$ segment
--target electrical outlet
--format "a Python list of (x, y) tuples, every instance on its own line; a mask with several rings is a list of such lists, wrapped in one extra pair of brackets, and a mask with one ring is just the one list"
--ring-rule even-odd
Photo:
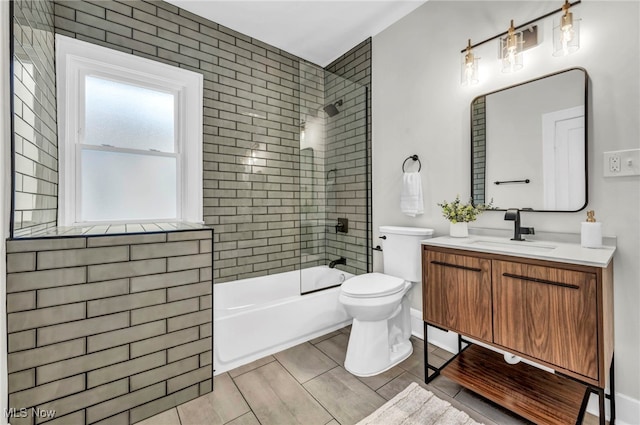
[(611, 156), (609, 156), (609, 171), (612, 173), (619, 173), (620, 171), (620, 156), (617, 154), (611, 154)]
[(640, 175), (640, 149), (631, 149), (627, 150), (604, 152), (604, 177), (610, 177), (627, 176)]

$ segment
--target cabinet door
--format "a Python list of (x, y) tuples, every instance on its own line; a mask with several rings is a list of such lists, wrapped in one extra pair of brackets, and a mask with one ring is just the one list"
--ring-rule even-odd
[(491, 261), (471, 256), (448, 254), (433, 251), (425, 250), (424, 255), (425, 282), (424, 291), (423, 310), (424, 320), (435, 325), (480, 339), (491, 342), (492, 338), (491, 305)]
[(495, 343), (594, 379), (598, 379), (597, 340), (596, 274), (493, 260), (494, 339)]

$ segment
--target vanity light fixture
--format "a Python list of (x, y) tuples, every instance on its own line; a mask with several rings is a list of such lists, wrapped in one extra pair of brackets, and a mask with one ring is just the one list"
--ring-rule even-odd
[(553, 41), (554, 47), (553, 56), (566, 56), (578, 50), (580, 46), (580, 40), (579, 19), (573, 19), (573, 13), (569, 11), (571, 5), (568, 0), (565, 0), (565, 3), (562, 7), (563, 14), (558, 23), (553, 29)]
[(521, 32), (516, 33), (513, 20), (511, 20), (509, 29), (505, 38), (501, 38), (501, 48), (502, 72), (507, 73), (517, 71), (523, 67), (523, 48), (524, 44), (523, 37)]
[(477, 62), (478, 58), (472, 53), (472, 49), (499, 38), (499, 56), (502, 72), (512, 72), (523, 68), (523, 51), (537, 45), (539, 40), (538, 33), (539, 27), (532, 24), (556, 14), (562, 12), (560, 22), (553, 28), (553, 56), (560, 56), (571, 54), (580, 48), (579, 19), (575, 19), (569, 9), (583, 1), (579, 0), (572, 2), (565, 0), (564, 6), (515, 27), (512, 19), (509, 29), (505, 32), (486, 39), (472, 45), (469, 39), (467, 47), (461, 50), (462, 55), (461, 85), (465, 86), (475, 84), (479, 81)]
[(467, 47), (463, 54), (461, 72), (461, 82), (463, 86), (472, 85), (478, 84), (479, 80), (478, 73), (478, 59), (481, 58), (476, 57), (472, 51), (471, 41), (469, 38)]

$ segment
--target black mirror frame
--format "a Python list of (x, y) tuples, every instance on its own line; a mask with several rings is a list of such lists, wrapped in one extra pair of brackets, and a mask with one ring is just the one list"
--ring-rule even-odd
[[(470, 134), (471, 148), (470, 163), (471, 167), (470, 180), (470, 191), (472, 202), (475, 206), (474, 195), (474, 180), (473, 163), (474, 157), (473, 134), (473, 105), (478, 99), (500, 92), (557, 75), (567, 72), (576, 70), (584, 72), (584, 98), (585, 112), (584, 117), (585, 121), (584, 132), (584, 146), (585, 160), (584, 167), (585, 189), (585, 202), (581, 207), (575, 210), (538, 210), (530, 208), (523, 209), (524, 211), (537, 212), (549, 212), (572, 213), (584, 210), (588, 204), (589, 197), (588, 170), (588, 165), (589, 157), (588, 153), (589, 123), (589, 110), (588, 95), (589, 75), (585, 68), (579, 67), (573, 67), (545, 75), (500, 89), (477, 96), (470, 102)], [(501, 211), (506, 211), (508, 208), (492, 208), (488, 210)]]

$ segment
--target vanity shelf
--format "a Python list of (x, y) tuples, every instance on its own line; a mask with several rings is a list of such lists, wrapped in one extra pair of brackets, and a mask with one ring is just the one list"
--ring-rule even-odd
[(477, 345), (472, 344), (442, 370), (441, 374), (478, 394), (535, 423), (555, 425), (581, 424), (590, 391), (586, 385), (564, 377), (546, 372), (522, 362), (514, 365), (507, 364), (500, 354)]

